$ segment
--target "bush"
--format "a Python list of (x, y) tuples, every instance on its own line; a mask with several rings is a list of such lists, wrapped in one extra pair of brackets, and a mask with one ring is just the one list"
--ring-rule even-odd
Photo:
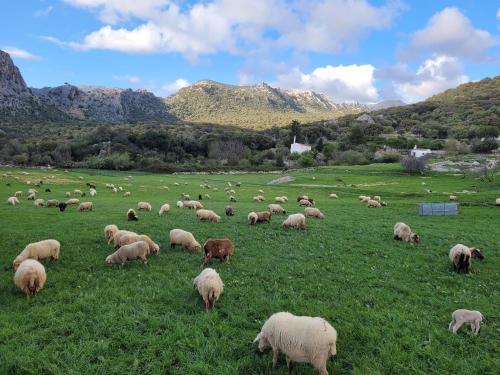
[(401, 154), (397, 152), (391, 151), (380, 151), (376, 153), (375, 154), (375, 161), (381, 163), (392, 163), (399, 162), (401, 159)]
[(483, 141), (481, 141), (477, 140), (473, 142), (472, 147), (472, 151), (476, 153), (488, 153), (498, 148), (498, 142), (493, 138), (488, 138)]
[(427, 168), (427, 159), (424, 155), (424, 157), (417, 157), (419, 158), (409, 155), (402, 159), (401, 164), (402, 168), (408, 173), (412, 173), (413, 174), (418, 173), (423, 174)]
[(368, 161), (366, 157), (360, 152), (352, 150), (348, 150), (348, 151), (343, 152), (339, 155), (338, 164), (353, 165), (357, 165), (368, 164)]
[(464, 144), (455, 139), (451, 138), (447, 140), (446, 141), (444, 147), (445, 151), (446, 150), (447, 154), (452, 155), (463, 154), (467, 152), (467, 145)]
[(310, 167), (314, 165), (314, 160), (312, 154), (308, 152), (301, 154), (300, 158), (298, 160), (299, 165), (302, 167)]

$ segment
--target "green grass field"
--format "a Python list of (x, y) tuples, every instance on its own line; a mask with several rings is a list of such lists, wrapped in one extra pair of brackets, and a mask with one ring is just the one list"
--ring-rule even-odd
[[(493, 204), (500, 195), (500, 184), (443, 173), (423, 177), (401, 175), (398, 165), (374, 165), (370, 166), (325, 168), (291, 173), (297, 179), (289, 184), (271, 186), (266, 183), (281, 176), (274, 174), (211, 175), (158, 175), (101, 171), (50, 171), (1, 169), (0, 174), (11, 172), (12, 176), (1, 178), (0, 191), (1, 243), (0, 264), (0, 374), (287, 374), (284, 356), (277, 369), (272, 369), (270, 352), (260, 353), (252, 342), (266, 318), (279, 311), (326, 318), (338, 331), (337, 356), (327, 362), (330, 374), (498, 374), (500, 370), (500, 285), (500, 208)], [(202, 255), (169, 248), (168, 232), (175, 227), (191, 231), (202, 244), (208, 237), (232, 239), (236, 251), (229, 264), (212, 261), (209, 265), (217, 270), (225, 283), (225, 291), (213, 310), (207, 312), (191, 281), (201, 270), (199, 266)], [(48, 275), (44, 290), (29, 301), (13, 284), (12, 260), (29, 243), (53, 237), (61, 242), (60, 261), (43, 260)], [(113, 222), (120, 228), (150, 235), (161, 247), (160, 255), (151, 257), (148, 265), (133, 261), (124, 266), (106, 267), (104, 260), (113, 250), (104, 240), (103, 227)], [(245, 220), (249, 211), (265, 209), (280, 194), (290, 198), (284, 206), (289, 213), (303, 212), (294, 199), (301, 193), (312, 196), (326, 216), (324, 220), (307, 219), (307, 230), (282, 230), (283, 216), (273, 216), (271, 224), (249, 226)], [(82, 199), (94, 202), (95, 211), (79, 213), (74, 206), (61, 213), (56, 208), (38, 208), (26, 200), (27, 180), (35, 181), (44, 176), (50, 176), (38, 190), (40, 198), (65, 200), (63, 193), (77, 188), (88, 192), (84, 182), (95, 182), (99, 195)], [(473, 262), (471, 274), (454, 274), (448, 258), (449, 249), (458, 242), (481, 248), (486, 260)], [(418, 217), (415, 203), (447, 201), (450, 192), (475, 191), (471, 194), (459, 193), (460, 215), (451, 217)], [(221, 223), (197, 222), (195, 211), (174, 207), (181, 192), (189, 193), (193, 199), (206, 192), (212, 196), (202, 204), (222, 215)], [(478, 336), (472, 336), (464, 325), (456, 336), (446, 330), (456, 308), (479, 309), (485, 317)], [(422, 237), (417, 246), (393, 240), (392, 227), (402, 220)], [(235, 217), (226, 218), (223, 211), (229, 200), (223, 191), (227, 181), (243, 183), (236, 189)], [(126, 211), (144, 199), (154, 205), (151, 213), (139, 211), (139, 222), (126, 222)], [(387, 206), (381, 209), (368, 209), (356, 199), (360, 194), (381, 195)], [(132, 193), (128, 199), (103, 187), (108, 181)], [(20, 206), (12, 207), (4, 202), (18, 190), (24, 190)], [(307, 364), (295, 364), (292, 374), (315, 374), (315, 370)], [(165, 202), (172, 204), (171, 212), (159, 218), (158, 209)], [(258, 189), (265, 190), (266, 202), (251, 202)], [(214, 192), (198, 187), (205, 181), (220, 191)], [(333, 191), (339, 195), (339, 200), (327, 198)]]

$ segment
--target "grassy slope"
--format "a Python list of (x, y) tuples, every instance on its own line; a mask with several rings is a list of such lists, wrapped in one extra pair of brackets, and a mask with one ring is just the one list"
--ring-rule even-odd
[[(0, 205), (2, 244), (0, 255), (0, 373), (111, 374), (133, 373), (148, 374), (287, 374), (283, 357), (278, 370), (271, 370), (271, 353), (259, 354), (251, 343), (265, 320), (274, 312), (285, 310), (298, 314), (326, 317), (338, 331), (338, 356), (327, 364), (331, 374), (403, 374), (414, 373), (493, 374), (500, 367), (498, 340), (500, 258), (498, 228), (500, 209), (492, 204), (499, 194), (500, 186), (443, 174), (432, 174), (430, 179), (399, 175), (396, 166), (332, 167), (314, 172), (295, 172), (297, 180), (288, 185), (265, 186), (276, 175), (252, 174), (233, 176), (173, 176), (134, 174), (131, 183), (123, 180), (128, 173), (103, 172), (87, 179), (98, 183), (98, 196), (94, 198), (95, 212), (79, 213), (72, 206), (64, 214), (55, 209), (36, 208), (23, 197), (21, 207)], [(230, 237), (237, 248), (230, 264), (211, 263), (224, 280), (226, 290), (214, 310), (206, 313), (202, 301), (191, 286), (191, 279), (198, 274), (201, 255), (168, 248), (168, 231), (176, 226), (193, 232), (200, 242), (209, 237)], [(49, 278), (45, 289), (29, 303), (13, 285), (11, 262), (27, 243), (47, 238), (58, 238), (62, 245), (60, 261), (44, 261)], [(159, 257), (153, 257), (147, 267), (137, 262), (110, 269), (103, 262), (111, 250), (103, 239), (103, 227), (108, 224), (150, 234), (162, 247)], [(289, 212), (301, 212), (293, 197), (305, 192), (317, 199), (317, 205), (326, 215), (325, 221), (309, 220), (306, 231), (280, 229), (281, 217), (275, 217), (270, 225), (247, 226), (245, 218), (250, 210), (264, 209), (274, 196), (284, 194), (292, 199), (285, 205)], [(174, 207), (179, 194), (186, 191), (194, 197), (203, 192), (198, 185), (206, 179), (221, 189), (205, 205), (221, 214), (228, 201), (222, 190), (227, 180), (243, 182), (237, 190), (236, 216), (219, 223), (196, 223), (195, 212)], [(415, 202), (444, 200), (451, 191), (478, 190), (478, 194), (458, 196), (464, 205), (456, 217), (417, 217)], [(473, 263), (473, 273), (461, 276), (452, 272), (448, 258), (449, 248), (459, 242), (481, 247), (486, 261)], [(455, 308), (479, 309), (486, 317), (478, 337), (467, 335), (465, 327), (455, 337), (446, 330)], [(21, 176), (22, 180), (59, 173), (60, 184), (50, 184), (53, 193), (40, 193), (40, 197), (63, 199), (64, 191), (86, 187), (77, 177), (84, 172), (47, 172), (30, 170), (31, 176)], [(392, 227), (396, 221), (405, 221), (422, 236), (422, 243), (416, 246), (392, 240)], [(126, 223), (125, 211), (141, 200), (150, 200), (156, 211), (140, 214), (140, 222)], [(389, 206), (380, 210), (368, 209), (356, 200), (358, 194), (380, 194)], [(2, 200), (27, 186), (9, 178), (13, 186), (7, 187), (3, 177), (0, 190)], [(104, 182), (112, 182), (132, 192), (130, 199), (104, 189)], [(259, 187), (265, 190), (268, 201), (260, 204), (250, 202)], [(168, 216), (158, 217), (157, 210), (164, 201), (174, 206)], [(310, 366), (296, 364), (294, 374), (315, 374)], [(335, 186), (339, 176), (356, 187)], [(340, 200), (328, 200), (329, 192), (338, 192)], [(174, 186), (173, 181), (188, 182), (187, 186)], [(170, 186), (170, 192), (160, 189), (164, 184)], [(433, 189), (431, 196), (423, 188)], [(417, 194), (407, 198), (401, 194)]]

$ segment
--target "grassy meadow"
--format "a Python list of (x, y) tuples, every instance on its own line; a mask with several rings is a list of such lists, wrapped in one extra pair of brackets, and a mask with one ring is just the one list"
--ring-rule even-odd
[[(486, 182), (449, 173), (430, 173), (424, 177), (403, 175), (398, 165), (374, 165), (354, 167), (330, 167), (312, 171), (290, 172), (297, 180), (281, 185), (266, 185), (279, 174), (203, 175), (164, 175), (133, 172), (0, 169), (0, 174), (12, 173), (1, 178), (0, 232), (2, 247), (0, 254), (0, 374), (288, 374), (283, 355), (277, 369), (272, 369), (272, 352), (260, 353), (252, 342), (266, 319), (277, 311), (289, 311), (298, 315), (322, 316), (338, 330), (337, 355), (327, 364), (329, 374), (498, 374), (500, 370), (500, 233), (500, 208), (493, 203), (500, 195), (500, 182)], [(168, 232), (175, 227), (191, 231), (201, 244), (209, 237), (232, 239), (236, 252), (228, 264), (213, 260), (207, 265), (216, 269), (225, 283), (225, 291), (213, 310), (207, 312), (191, 281), (200, 271), (201, 254), (169, 248)], [(48, 274), (44, 290), (29, 301), (13, 284), (12, 260), (28, 243), (50, 238), (61, 241), (61, 257), (58, 261), (42, 260)], [(161, 246), (160, 255), (151, 257), (148, 265), (132, 261), (123, 266), (106, 267), (104, 260), (113, 250), (104, 239), (103, 226), (114, 223), (120, 228), (150, 235)], [(303, 212), (295, 200), (299, 194), (309, 194), (326, 216), (324, 220), (306, 219), (307, 230), (282, 230), (284, 216), (274, 215), (271, 223), (249, 226), (245, 218), (250, 211), (264, 210), (279, 195), (289, 196), (289, 202), (283, 205), (289, 213)], [(81, 201), (93, 201), (95, 211), (79, 213), (73, 205), (62, 213), (56, 208), (37, 208), (27, 199), (27, 180), (36, 181), (47, 175), (37, 197), (65, 201), (64, 192), (80, 189), (88, 193)], [(448, 256), (449, 248), (458, 243), (481, 248), (485, 261), (473, 261), (471, 274), (454, 274)], [(457, 308), (478, 309), (485, 317), (478, 336), (472, 336), (464, 325), (456, 336), (447, 331), (452, 312)], [(221, 223), (197, 222), (195, 211), (174, 207), (182, 191), (194, 198), (207, 192), (212, 198), (201, 203), (223, 216)], [(417, 215), (416, 202), (445, 202), (453, 192), (459, 192), (460, 215), (449, 217), (425, 217)], [(393, 240), (392, 227), (402, 220), (421, 236), (420, 244), (414, 245)], [(236, 191), (235, 217), (225, 217), (223, 208), (230, 203), (223, 190), (229, 180)], [(357, 195), (381, 195), (388, 207), (369, 209), (358, 201)], [(136, 207), (138, 201), (150, 201), (153, 212), (138, 211), (139, 222), (126, 222), (126, 210)], [(20, 206), (11, 207), (4, 202), (18, 190), (23, 190)], [(307, 364), (294, 364), (293, 375), (317, 373)], [(107, 182), (131, 192), (127, 198), (104, 187)], [(157, 211), (162, 203), (171, 203), (171, 212), (161, 218)], [(265, 190), (266, 202), (251, 202), (258, 189)], [(90, 197), (85, 182), (97, 184), (97, 197)], [(199, 187), (205, 181), (219, 192)], [(339, 199), (327, 198), (330, 193), (338, 193)]]

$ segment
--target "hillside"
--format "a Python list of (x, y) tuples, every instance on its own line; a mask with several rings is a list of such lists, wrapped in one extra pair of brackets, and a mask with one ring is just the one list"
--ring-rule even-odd
[(265, 83), (251, 86), (242, 86), (228, 85), (208, 80), (204, 80), (182, 89), (165, 99), (169, 111), (185, 121), (238, 125), (243, 127), (256, 128), (265, 128), (288, 125), (291, 121), (296, 120), (303, 122), (332, 119), (351, 113), (357, 113), (368, 109), (367, 107), (359, 104), (335, 103), (324, 95), (308, 91), (285, 90), (272, 87)]

